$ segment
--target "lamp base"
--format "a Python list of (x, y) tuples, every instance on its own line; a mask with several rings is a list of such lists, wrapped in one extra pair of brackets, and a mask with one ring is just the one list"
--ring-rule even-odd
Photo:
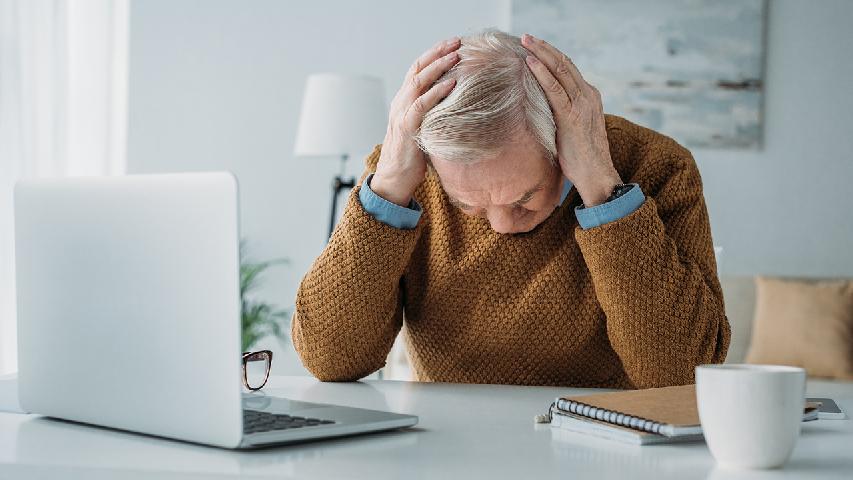
[(348, 179), (344, 179), (341, 175), (337, 175), (334, 179), (332, 185), (332, 194), (331, 211), (329, 229), (329, 237), (330, 239), (334, 231), (337, 206), (337, 200), (339, 195), (342, 190), (355, 188), (356, 182), (355, 177), (351, 177)]

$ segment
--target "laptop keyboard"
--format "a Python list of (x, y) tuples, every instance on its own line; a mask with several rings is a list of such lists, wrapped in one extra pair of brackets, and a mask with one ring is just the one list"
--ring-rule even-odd
[(266, 412), (251, 410), (244, 410), (244, 433), (248, 434), (253, 433), (299, 428), (304, 428), (337, 423), (332, 420), (288, 415), (284, 414), (275, 414)]

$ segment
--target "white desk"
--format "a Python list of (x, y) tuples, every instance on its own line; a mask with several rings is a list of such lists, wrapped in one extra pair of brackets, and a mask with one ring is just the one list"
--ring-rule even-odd
[[(249, 452), (235, 452), (31, 416), (0, 413), (0, 478), (147, 478), (156, 473), (157, 478), (231, 478), (239, 476), (265, 476), (281, 478), (489, 478), (630, 478), (634, 479), (825, 478), (853, 478), (853, 420), (807, 422), (787, 468), (778, 471), (734, 472), (716, 469), (705, 443), (639, 447), (570, 433), (532, 422), (534, 415), (542, 413), (557, 395), (582, 392), (563, 388), (417, 383), (386, 381), (333, 384), (302, 377), (273, 377), (265, 393), (309, 401), (326, 402), (420, 415), (420, 423), (415, 429), (374, 434)], [(810, 381), (809, 396), (833, 396), (847, 412), (853, 412), (853, 385)]]

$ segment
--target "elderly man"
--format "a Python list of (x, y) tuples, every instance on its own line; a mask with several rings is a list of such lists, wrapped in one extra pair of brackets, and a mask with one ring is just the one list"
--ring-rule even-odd
[(321, 380), (356, 380), (382, 368), (396, 335), (402, 330), (417, 381), (431, 381), (625, 388), (644, 388), (693, 382), (695, 365), (724, 361), (730, 336), (718, 279), (700, 176), (690, 152), (671, 139), (619, 117), (603, 114), (599, 92), (585, 81), (570, 59), (548, 43), (526, 34), (520, 38), (491, 29), (467, 38), (442, 42), (416, 59), (393, 101), (385, 140), (366, 159), (366, 172), (351, 195), (336, 233), (300, 284), (292, 326), (293, 343), (307, 369)]

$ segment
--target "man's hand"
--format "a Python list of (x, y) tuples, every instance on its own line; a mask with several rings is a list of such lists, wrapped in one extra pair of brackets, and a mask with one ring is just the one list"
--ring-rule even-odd
[(423, 119), (424, 115), (450, 93), (456, 82), (451, 79), (435, 85), (436, 80), (459, 61), (458, 50), (462, 42), (458, 37), (439, 43), (420, 56), (407, 73), (403, 84), (390, 105), (389, 122), (385, 139), (383, 143), (376, 171), (370, 185), (371, 189), (382, 198), (402, 206), (407, 207), (415, 191), (424, 180), (426, 173), (426, 158), (413, 138)]
[(623, 182), (612, 164), (606, 133), (602, 103), (599, 91), (585, 81), (571, 60), (564, 54), (543, 40), (525, 33), (522, 37), (522, 45), (533, 54), (527, 56), (527, 64), (545, 92), (551, 107), (556, 125), (556, 142), (561, 170), (564, 176), (569, 179), (578, 191), (585, 206), (589, 207), (603, 203), (610, 194), (614, 186)]

